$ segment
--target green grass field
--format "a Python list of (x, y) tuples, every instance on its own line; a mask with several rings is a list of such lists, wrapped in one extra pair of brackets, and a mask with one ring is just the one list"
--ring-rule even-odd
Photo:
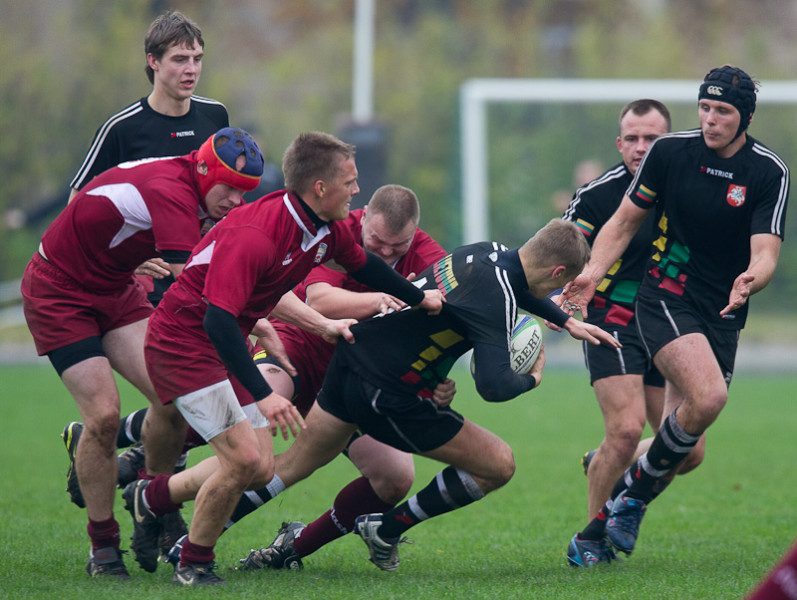
[[(583, 452), (599, 443), (603, 425), (584, 372), (549, 369), (541, 388), (509, 403), (492, 406), (477, 399), (469, 375), (457, 370), (459, 411), (505, 438), (514, 448), (518, 473), (507, 486), (474, 505), (419, 525), (408, 533), (415, 543), (401, 547), (402, 565), (396, 573), (382, 573), (368, 562), (366, 548), (356, 536), (346, 536), (306, 559), (303, 572), (229, 572), (251, 548), (268, 544), (282, 520), (311, 520), (328, 508), (337, 490), (356, 475), (344, 458), (337, 460), (239, 524), (222, 537), (217, 547), (218, 571), (229, 584), (216, 589), (179, 589), (172, 585), (170, 568), (164, 565), (153, 575), (140, 570), (130, 554), (125, 558), (133, 579), (127, 582), (90, 580), (83, 571), (88, 551), (85, 512), (70, 504), (64, 491), (67, 460), (59, 434), (64, 425), (78, 416), (73, 402), (49, 366), (0, 367), (4, 394), (0, 446), (2, 460), (0, 598), (175, 598), (386, 598), (695, 599), (742, 598), (791, 544), (797, 533), (794, 457), (797, 419), (793, 403), (794, 376), (739, 376), (732, 386), (729, 404), (709, 432), (707, 459), (697, 472), (677, 480), (649, 509), (636, 550), (630, 560), (585, 571), (566, 567), (564, 553), (571, 535), (586, 523), (586, 481), (578, 461)], [(440, 465), (418, 458), (416, 488), (426, 485)], [(126, 549), (132, 526), (119, 495), (116, 508)], [(140, 407), (141, 399), (126, 386), (123, 411)], [(192, 462), (207, 454), (194, 451)]]

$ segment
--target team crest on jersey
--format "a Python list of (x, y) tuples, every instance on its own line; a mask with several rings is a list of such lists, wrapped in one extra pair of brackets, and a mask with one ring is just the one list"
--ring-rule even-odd
[(319, 264), (322, 260), (326, 253), (328, 246), (326, 243), (321, 243), (318, 248), (314, 260), (314, 264)]
[(728, 204), (734, 207), (739, 207), (743, 205), (746, 199), (746, 186), (731, 184), (728, 189), (726, 200)]

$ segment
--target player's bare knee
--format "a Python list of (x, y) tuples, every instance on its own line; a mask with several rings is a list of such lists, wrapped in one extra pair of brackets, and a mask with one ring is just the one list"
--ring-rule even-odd
[(402, 500), (409, 492), (414, 482), (414, 474), (411, 470), (410, 472), (401, 472), (386, 474), (387, 476), (368, 479), (374, 491), (380, 499), (389, 504), (395, 504)]
[[(227, 476), (243, 488), (248, 488), (253, 481), (258, 476), (261, 465), (261, 461), (259, 453), (250, 451), (245, 451), (237, 454), (234, 459), (227, 466)], [(266, 483), (271, 479), (265, 479), (265, 473), (263, 477)]]
[(273, 461), (268, 461), (266, 462), (261, 462), (261, 464), (248, 486), (249, 489), (259, 489), (266, 486), (270, 482), (274, 475), (274, 465)]
[(606, 439), (603, 445), (603, 449), (613, 461), (622, 464), (627, 464), (631, 462), (635, 453), (643, 432), (643, 427), (635, 424), (628, 424)]
[(700, 421), (697, 425), (703, 430), (713, 423), (719, 415), (727, 402), (728, 397), (727, 388), (723, 387), (712, 390), (695, 400), (694, 405), (699, 416)]
[(115, 452), (116, 448), (116, 440), (119, 424), (119, 410), (109, 409), (100, 414), (93, 414), (84, 424), (85, 428), (83, 434), (88, 440), (92, 438), (102, 447), (108, 449), (109, 453)]
[(508, 445), (504, 445), (500, 452), (496, 453), (496, 460), (494, 461), (492, 473), (490, 475), (490, 480), (492, 485), (491, 490), (499, 488), (509, 482), (513, 476), (516, 468), (513, 454), (511, 449)]

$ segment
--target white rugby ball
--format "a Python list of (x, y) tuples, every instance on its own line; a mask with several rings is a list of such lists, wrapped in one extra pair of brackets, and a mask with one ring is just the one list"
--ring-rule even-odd
[[(542, 347), (543, 338), (541, 326), (534, 317), (520, 314), (512, 331), (510, 341), (510, 363), (513, 371), (519, 374), (526, 374), (530, 372), (538, 357)], [(470, 366), (471, 374), (475, 374), (475, 363), (472, 355)]]

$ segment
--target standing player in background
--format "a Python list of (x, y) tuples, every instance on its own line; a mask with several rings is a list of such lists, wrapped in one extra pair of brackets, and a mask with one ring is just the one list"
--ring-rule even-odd
[(153, 87), (151, 93), (108, 118), (97, 131), (85, 159), (71, 183), (70, 200), (96, 175), (122, 162), (150, 157), (180, 156), (195, 150), (210, 135), (229, 124), (226, 108), (219, 102), (194, 95), (202, 70), (204, 42), (200, 28), (186, 16), (176, 11), (169, 11), (155, 19), (146, 33), (144, 44), (147, 76)]
[[(70, 185), (70, 202), (82, 188), (100, 173), (121, 163), (146, 158), (183, 156), (195, 150), (210, 136), (229, 125), (227, 110), (221, 103), (194, 95), (202, 70), (204, 42), (199, 26), (180, 12), (170, 11), (159, 15), (151, 24), (144, 38), (145, 71), (152, 86), (151, 93), (108, 118), (96, 132), (86, 157)], [(168, 265), (160, 258), (149, 258), (138, 270), (138, 281), (147, 291), (150, 302), (156, 306), (163, 292), (174, 279)], [(69, 457), (67, 488), (71, 501), (81, 508), (85, 506), (79, 484), (75, 464), (75, 454), (83, 429), (82, 423), (76, 421), (65, 425), (62, 435)], [(167, 526), (175, 531), (163, 540), (166, 550), (186, 529), (178, 515)], [(121, 460), (135, 466), (141, 459), (134, 449), (121, 455)]]
[[(252, 551), (244, 563), (243, 569), (270, 568), (296, 568), (302, 565), (301, 559), (327, 543), (353, 530), (355, 518), (362, 514), (386, 511), (404, 498), (414, 480), (414, 463), (411, 455), (384, 444), (365, 434), (354, 434), (344, 452), (362, 475), (343, 488), (334, 500), (332, 508), (307, 526), (298, 522), (283, 525), (270, 547)], [(445, 250), (418, 226), (420, 212), (417, 196), (410, 190), (397, 184), (378, 188), (365, 208), (353, 211), (345, 222), (365, 249), (378, 256), (404, 277), (419, 273), (446, 254)], [(306, 297), (308, 304), (329, 318), (354, 318), (359, 321), (402, 308), (403, 304), (395, 298), (362, 285), (349, 274), (320, 266), (313, 269), (296, 291), (300, 298)], [(273, 357), (256, 358), (262, 369), (269, 369), (271, 377), (279, 377), (288, 385), (283, 394), (293, 398), (302, 416), (306, 416), (315, 400), (334, 350), (334, 346), (292, 325), (274, 320), (274, 325), (299, 376), (296, 385)], [(245, 493), (228, 523), (227, 528), (267, 502), (284, 487), (275, 477), (266, 487)], [(447, 401), (439, 394), (446, 394), (449, 402), (454, 390), (453, 380), (447, 380), (434, 391), (440, 402)]]
[(661, 492), (664, 479), (682, 464), (726, 404), (739, 335), (747, 316), (749, 296), (765, 288), (774, 274), (783, 237), (789, 186), (789, 169), (776, 154), (746, 133), (756, 106), (756, 83), (741, 69), (727, 65), (709, 71), (698, 91), (699, 129), (662, 136), (651, 145), (620, 205), (594, 242), (592, 259), (581, 275), (565, 288), (563, 299), (586, 308), (612, 264), (620, 257), (651, 209), (656, 209), (658, 233), (636, 301), (636, 318), (641, 335), (650, 356), (666, 380), (664, 420), (648, 449), (615, 484), (611, 509), (602, 508), (597, 519), (606, 519), (606, 532), (613, 547), (630, 555), (635, 547), (641, 521), (649, 503)]
[[(302, 420), (292, 403), (274, 391), (253, 363), (247, 344), (252, 327), (274, 310), (274, 315), (314, 331), (333, 341), (339, 334), (352, 341), (348, 327), (354, 320), (328, 320), (289, 293), (316, 265), (333, 260), (367, 285), (390, 293), (410, 305), (440, 311), (441, 294), (431, 291), (425, 294), (359, 245), (349, 230), (336, 224), (348, 217), (352, 197), (359, 192), (354, 147), (322, 132), (301, 133), (284, 153), (283, 168), (287, 189), (264, 197), (237, 210), (212, 229), (195, 248), (181, 277), (166, 293), (149, 324), (145, 351), (147, 367), (164, 409), (157, 411), (163, 420), (178, 413), (210, 444), (216, 455), (178, 474), (139, 480), (128, 485), (123, 495), (134, 520), (133, 548), (143, 569), (154, 570), (157, 559), (157, 516), (176, 511), (182, 501), (196, 499), (192, 524), (173, 577), (176, 583), (187, 585), (224, 583), (213, 571), (214, 547), (244, 490), (265, 486), (273, 476), (273, 445), (265, 429), (271, 421), (293, 430)], [(151, 459), (149, 439), (145, 436), (148, 467)]]
[[(588, 515), (595, 516), (608, 500), (615, 482), (634, 459), (646, 420), (654, 432), (659, 429), (664, 403), (664, 379), (648, 358), (637, 330), (633, 304), (656, 233), (656, 215), (651, 211), (621, 257), (609, 271), (588, 307), (588, 321), (611, 333), (623, 344), (620, 349), (584, 344), (584, 354), (592, 385), (604, 418), (605, 436), (599, 448), (585, 455), (584, 462), (588, 483)], [(671, 130), (670, 112), (661, 102), (641, 98), (624, 106), (619, 115), (619, 132), (616, 142), (622, 161), (576, 191), (563, 218), (577, 223), (591, 244), (605, 223), (617, 209), (645, 154), (654, 140)], [(611, 559), (612, 554), (607, 542), (602, 520), (572, 537), (567, 554), (569, 563), (576, 566), (588, 566)]]
[[(200, 238), (200, 224), (205, 217), (218, 221), (242, 201), (242, 193), (257, 186), (262, 166), (262, 153), (246, 132), (227, 127), (208, 139), (199, 150), (183, 157), (124, 164), (104, 172), (82, 190), (47, 229), (23, 276), (21, 287), (25, 316), (40, 355), (47, 355), (78, 406), (85, 427), (76, 451), (77, 472), (89, 519), (88, 532), (93, 544), (87, 566), (88, 574), (128, 578), (119, 547), (119, 526), (113, 515), (114, 490), (117, 480), (116, 435), (121, 403), (113, 371), (118, 372), (152, 402), (158, 401), (144, 362), (144, 340), (148, 319), (153, 309), (134, 277), (135, 268), (145, 259), (160, 253), (176, 276), (182, 271), (186, 258)], [(150, 436), (154, 445), (170, 443), (156, 432)]]

